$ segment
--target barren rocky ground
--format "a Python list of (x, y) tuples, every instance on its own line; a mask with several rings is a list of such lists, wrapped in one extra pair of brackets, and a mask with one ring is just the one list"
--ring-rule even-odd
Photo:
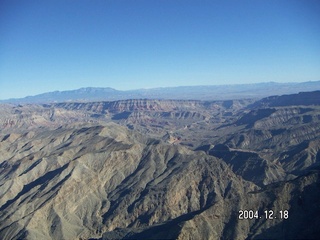
[(125, 100), (109, 102), (75, 102), (46, 104), (0, 105), (0, 239), (294, 239), (317, 239), (320, 235), (320, 91), (283, 96), (268, 97), (257, 101), (248, 99), (219, 101), (173, 100)]

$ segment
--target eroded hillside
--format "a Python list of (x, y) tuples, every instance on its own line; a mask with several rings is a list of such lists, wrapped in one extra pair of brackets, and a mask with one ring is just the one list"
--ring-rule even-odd
[[(317, 238), (320, 233), (319, 171), (320, 167), (320, 121), (319, 92), (313, 92), (304, 105), (305, 92), (292, 103), (287, 96), (267, 98), (256, 102), (249, 100), (221, 101), (127, 100), (111, 102), (77, 103), (64, 103), (40, 105), (1, 105), (0, 162), (0, 234), (2, 239), (144, 239), (202, 239)], [(239, 210), (252, 210), (255, 216), (241, 218)], [(273, 213), (272, 219), (268, 211)]]

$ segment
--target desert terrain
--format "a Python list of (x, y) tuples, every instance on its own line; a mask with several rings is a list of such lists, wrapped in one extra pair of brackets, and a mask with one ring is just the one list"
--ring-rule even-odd
[(107, 101), (75, 102), (0, 104), (0, 239), (294, 239), (317, 239), (320, 235), (320, 90), (262, 98), (250, 98), (231, 100), (193, 100), (139, 99)]

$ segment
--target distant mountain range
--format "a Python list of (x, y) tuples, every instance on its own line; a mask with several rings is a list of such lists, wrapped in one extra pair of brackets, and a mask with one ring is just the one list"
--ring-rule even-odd
[(122, 91), (111, 88), (93, 88), (95, 87), (81, 88), (76, 90), (62, 91), (57, 91), (45, 93), (33, 96), (28, 96), (24, 98), (20, 98), (1, 100), (0, 103), (42, 103), (65, 102), (84, 101), (82, 102), (99, 101), (108, 101), (130, 99), (166, 99), (197, 100), (220, 100), (239, 99), (250, 98), (259, 99), (265, 97), (276, 95), (291, 94), (308, 91), (320, 90), (320, 81), (308, 81), (310, 82), (292, 83), (279, 83), (273, 82), (250, 84), (220, 85), (198, 86), (190, 86), (170, 87), (146, 89), (142, 89)]

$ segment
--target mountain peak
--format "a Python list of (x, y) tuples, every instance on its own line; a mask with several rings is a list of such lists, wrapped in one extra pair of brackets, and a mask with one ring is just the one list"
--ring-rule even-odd
[(69, 90), (72, 91), (87, 92), (97, 92), (101, 91), (106, 92), (117, 92), (119, 91), (113, 88), (107, 87), (104, 88), (100, 87), (84, 87), (79, 89), (73, 90)]

